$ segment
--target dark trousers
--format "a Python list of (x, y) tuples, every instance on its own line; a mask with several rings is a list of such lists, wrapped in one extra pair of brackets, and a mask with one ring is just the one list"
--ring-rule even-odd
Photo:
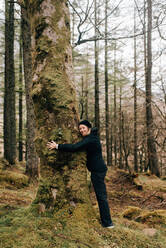
[(101, 222), (103, 227), (111, 226), (112, 222), (109, 207), (107, 199), (106, 185), (105, 184), (104, 179), (106, 175), (106, 172), (91, 172), (91, 179), (94, 189), (98, 203), (100, 214)]

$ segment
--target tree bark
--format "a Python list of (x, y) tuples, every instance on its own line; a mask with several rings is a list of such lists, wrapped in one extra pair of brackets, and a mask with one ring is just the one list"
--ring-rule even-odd
[(121, 169), (123, 168), (122, 157), (122, 85), (120, 84), (119, 100), (119, 168)]
[[(99, 100), (99, 67), (98, 62), (99, 58), (99, 43), (96, 39), (94, 42), (95, 48), (95, 125), (98, 129), (98, 130), (100, 134), (100, 117)], [(96, 0), (94, 2), (95, 23), (95, 37), (97, 37), (98, 33), (98, 26), (97, 28), (98, 22), (98, 1)]]
[(108, 2), (109, 1), (105, 0), (105, 119), (106, 137), (106, 142), (107, 160), (107, 165), (110, 165), (110, 141), (109, 124), (109, 111), (108, 94), (108, 52), (107, 31), (108, 27), (107, 20), (107, 16)]
[(22, 66), (22, 33), (20, 30), (20, 39), (19, 46), (20, 44), (19, 53), (19, 161), (22, 161), (23, 159), (23, 114), (22, 110), (23, 104), (22, 105), (23, 99), (23, 81), (22, 72), (23, 74), (22, 68), (23, 64)]
[(135, 172), (138, 172), (138, 165), (137, 148), (137, 57), (136, 44), (137, 46), (136, 39), (135, 35), (136, 33), (136, 11), (134, 6), (134, 168)]
[(151, 0), (149, 0), (147, 1), (148, 5), (148, 23), (147, 42), (147, 60), (146, 79), (146, 115), (147, 135), (147, 139), (148, 159), (148, 164), (150, 171), (154, 174), (158, 176), (160, 176), (160, 174), (158, 166), (158, 161), (156, 147), (154, 136), (154, 128), (152, 111), (151, 102), (151, 81), (152, 61), (152, 46), (151, 48), (152, 42), (152, 4)]
[[(35, 202), (45, 204), (46, 210), (61, 211), (67, 215), (77, 216), (80, 211), (81, 215), (77, 219), (84, 217), (85, 223), (87, 223), (90, 206), (89, 192), (86, 181), (85, 153), (75, 154), (47, 150), (46, 144), (50, 140), (54, 140), (58, 143), (71, 143), (76, 141), (78, 137), (78, 110), (73, 82), (72, 51), (70, 41), (70, 25), (69, 14), (67, 5), (67, 1), (63, 0), (52, 1), (44, 0), (40, 3), (35, 1), (31, 1), (28, 7), (28, 11), (31, 24), (32, 36), (32, 52), (33, 76), (32, 95), (35, 111), (37, 130), (35, 138), (36, 147), (40, 158), (41, 170), (41, 180)], [(71, 209), (71, 202), (75, 207)]]
[(117, 103), (116, 96), (117, 92), (116, 83), (116, 44), (115, 42), (114, 49), (114, 135), (113, 133), (114, 141), (114, 165), (117, 166), (117, 125), (116, 127), (117, 121)]
[(16, 128), (15, 107), (15, 82), (14, 61), (14, 3), (8, 3), (8, 1), (5, 1), (5, 81), (4, 102), (4, 157), (10, 164), (14, 164), (15, 163), (16, 155)]
[(31, 45), (31, 35), (30, 24), (28, 20), (27, 9), (23, 7), (22, 9), (21, 7), (22, 25), (22, 30), (23, 46), (23, 50), (24, 72), (25, 83), (26, 103), (27, 114), (26, 118), (27, 120), (26, 141), (26, 174), (30, 176), (30, 179), (37, 179), (39, 176), (39, 172), (38, 157), (36, 151), (34, 140), (35, 136), (35, 122), (34, 107), (31, 95), (32, 81), (32, 66)]

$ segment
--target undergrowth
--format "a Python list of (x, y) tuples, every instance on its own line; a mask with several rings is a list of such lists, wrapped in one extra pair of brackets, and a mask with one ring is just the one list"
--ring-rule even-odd
[[(147, 195), (151, 195), (150, 191), (139, 192), (138, 190), (134, 189), (132, 184), (122, 179), (122, 174), (117, 174), (121, 172), (111, 170), (107, 177), (107, 185), (112, 217), (115, 225), (115, 229), (107, 229), (100, 226), (98, 208), (94, 208), (94, 214), (89, 222), (84, 215), (81, 215), (81, 209), (78, 204), (73, 212), (63, 210), (46, 212), (39, 214), (38, 210), (38, 206), (32, 203), (36, 193), (36, 185), (27, 185), (21, 188), (17, 188), (14, 184), (6, 184), (0, 186), (0, 193), (1, 197), (0, 204), (0, 248), (67, 248), (154, 248), (165, 248), (166, 240), (166, 213), (165, 209), (160, 210), (152, 209), (146, 204), (149, 209), (144, 209), (143, 204), (141, 208), (141, 198), (143, 203)], [(148, 228), (152, 228), (156, 230), (155, 235), (151, 236), (146, 235), (144, 230)], [(137, 207), (134, 201), (132, 206), (129, 205), (129, 199), (137, 198)], [(92, 202), (95, 206), (94, 192), (91, 193)], [(121, 185), (125, 186), (125, 191), (120, 189)], [(149, 205), (151, 199), (149, 197)], [(5, 193), (6, 198), (3, 198)]]

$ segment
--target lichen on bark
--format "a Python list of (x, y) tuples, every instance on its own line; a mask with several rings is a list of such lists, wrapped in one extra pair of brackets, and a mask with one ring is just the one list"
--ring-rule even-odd
[(34, 203), (39, 204), (44, 204), (47, 210), (51, 210), (54, 212), (65, 210), (70, 215), (72, 208), (73, 215), (79, 212), (86, 215), (88, 214), (88, 209), (91, 209), (88, 187), (86, 183), (86, 157), (84, 153), (74, 154), (66, 153), (62, 153), (55, 151), (49, 151), (46, 146), (48, 140), (54, 140), (58, 143), (68, 143), (75, 142), (78, 138), (78, 112), (74, 85), (73, 80), (72, 53), (70, 43), (70, 36), (69, 13), (66, 1), (61, 1), (46, 0), (42, 1), (29, 1), (29, 16), (31, 24), (32, 34), (32, 48), (33, 70), (33, 84), (31, 94), (33, 99), (37, 126), (35, 141), (37, 150), (40, 157), (41, 171), (41, 179), (38, 192)]

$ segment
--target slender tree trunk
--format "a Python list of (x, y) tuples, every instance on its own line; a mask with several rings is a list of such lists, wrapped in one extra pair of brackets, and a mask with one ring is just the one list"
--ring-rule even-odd
[(15, 107), (15, 82), (14, 61), (14, 4), (13, 2), (9, 3), (5, 0), (5, 82), (4, 103), (4, 157), (10, 164), (14, 164), (15, 163), (16, 155), (16, 128)]
[(22, 105), (23, 99), (23, 81), (22, 72), (23, 74), (22, 68), (23, 64), (22, 66), (22, 33), (20, 30), (20, 41), (19, 58), (19, 161), (22, 161), (23, 159), (23, 134), (22, 136), (23, 132), (23, 115), (22, 111), (23, 103)]
[(88, 90), (89, 92), (88, 85), (88, 64), (89, 66), (88, 59), (88, 55), (87, 53), (87, 57), (86, 72), (85, 87), (85, 119), (89, 120), (88, 119)]
[(83, 119), (84, 113), (84, 79), (82, 75), (81, 82), (81, 93), (80, 106), (81, 110), (80, 108), (80, 119)]
[(31, 179), (35, 179), (39, 177), (39, 172), (38, 157), (36, 151), (34, 140), (35, 136), (35, 121), (34, 108), (32, 99), (31, 95), (32, 81), (32, 66), (31, 45), (31, 37), (30, 24), (28, 20), (27, 9), (22, 7), (21, 11), (22, 17), (22, 27), (23, 47), (23, 54), (24, 68), (25, 88), (26, 98), (27, 118), (27, 122), (26, 143), (27, 151), (26, 156), (26, 174), (28, 174), (29, 175)]
[(113, 133), (114, 137), (114, 163), (116, 167), (117, 165), (117, 125), (116, 127), (117, 121), (117, 111), (116, 102), (117, 104), (116, 96), (117, 92), (116, 83), (116, 44), (115, 42), (114, 51), (114, 135)]
[[(99, 42), (95, 40), (95, 71), (95, 125), (98, 129), (98, 130), (100, 134), (100, 117), (99, 100), (99, 67), (98, 63), (99, 57)], [(99, 36), (98, 35), (98, 26), (97, 28), (98, 20), (98, 1), (96, 0), (94, 1), (95, 23), (95, 37)]]
[(125, 124), (124, 115), (122, 111), (122, 137), (123, 149), (124, 153), (125, 165), (125, 169), (129, 169), (128, 170), (131, 175), (131, 171), (129, 166), (128, 161), (129, 152), (127, 150), (125, 136), (125, 127), (124, 122)]
[(148, 164), (150, 171), (154, 174), (158, 176), (160, 176), (160, 174), (158, 166), (158, 161), (156, 148), (154, 136), (154, 128), (152, 112), (151, 99), (151, 81), (152, 61), (152, 46), (151, 48), (152, 40), (152, 1), (150, 0), (147, 1), (148, 5), (148, 30), (147, 35), (148, 33), (147, 42), (147, 60), (146, 79), (146, 116), (147, 134), (147, 138), (148, 158)]
[(122, 86), (120, 83), (120, 87), (119, 102), (119, 168), (121, 169), (123, 168), (122, 157)]
[[(113, 165), (112, 161), (113, 161), (112, 155), (113, 153), (113, 120), (112, 116), (111, 112), (112, 114), (112, 109), (110, 109), (110, 165)], [(110, 105), (111, 107), (111, 102)]]
[[(144, 63), (145, 79), (145, 83), (146, 85), (147, 65), (147, 23), (146, 19), (148, 18), (146, 18), (147, 12), (147, 2), (148, 1), (144, 0), (144, 22), (143, 26), (144, 36)], [(147, 171), (148, 167), (148, 165), (147, 160), (148, 162), (147, 153), (147, 144), (144, 148), (145, 154), (144, 167), (144, 171)], [(146, 145), (147, 143), (147, 127), (145, 127), (146, 131), (144, 132), (145, 140)], [(145, 118), (146, 120), (146, 117)], [(146, 123), (145, 124), (146, 126)]]
[(137, 149), (137, 57), (136, 44), (137, 46), (136, 39), (135, 35), (136, 33), (136, 11), (134, 6), (134, 169), (137, 173), (138, 171), (138, 166)]
[(105, 0), (105, 119), (106, 137), (106, 142), (107, 160), (107, 165), (110, 165), (110, 142), (109, 125), (109, 111), (108, 94), (108, 49), (107, 32), (108, 27), (107, 20), (107, 16), (108, 2), (109, 1)]

